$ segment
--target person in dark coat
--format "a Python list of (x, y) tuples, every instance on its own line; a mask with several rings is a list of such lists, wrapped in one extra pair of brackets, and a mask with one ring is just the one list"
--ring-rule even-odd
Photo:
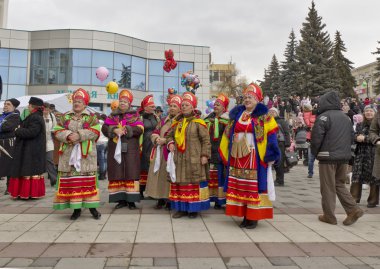
[(31, 97), (28, 108), (31, 113), (21, 122), (21, 126), (15, 130), (16, 140), (10, 180), (8, 190), (12, 198), (17, 198), (19, 197), (23, 199), (38, 198), (45, 196), (45, 186), (43, 173), (46, 172), (46, 143), (45, 124), (42, 113), (43, 109), (43, 100), (35, 97)]
[(7, 177), (7, 188), (4, 194), (6, 195), (8, 194), (8, 190), (10, 175), (10, 170), (12, 166), (12, 161), (14, 148), (15, 138), (15, 129), (19, 126), (20, 122), (20, 116), (16, 109), (20, 103), (17, 99), (12, 98), (5, 101), (4, 104), (3, 113), (0, 117), (0, 146), (3, 148), (0, 148), (0, 177)]
[(376, 145), (375, 147), (369, 137), (370, 126), (376, 112), (376, 110), (373, 106), (369, 105), (364, 108), (364, 121), (356, 125), (355, 140), (356, 144), (352, 175), (350, 192), (358, 204), (360, 202), (362, 191), (362, 184), (369, 184), (370, 190), (367, 202), (368, 202), (367, 207), (370, 208), (375, 207), (379, 202), (379, 187), (380, 179), (378, 179), (372, 175), (375, 158)]
[[(139, 139), (144, 130), (143, 124), (140, 120), (139, 114), (130, 108), (133, 100), (133, 96), (131, 92), (127, 90), (122, 90), (119, 95), (119, 106), (108, 117), (105, 121), (102, 127), (102, 131), (105, 136), (109, 138), (108, 143), (107, 165), (109, 185), (108, 186), (110, 203), (119, 203), (114, 207), (117, 209), (127, 206), (131, 209), (136, 209), (135, 203), (140, 201), (139, 183), (140, 175), (140, 162)], [(118, 140), (121, 139), (121, 147), (119, 152), (116, 152)], [(116, 160), (115, 155), (115, 151), (120, 158)]]
[(344, 225), (350, 225), (356, 222), (364, 213), (358, 206), (348, 190), (346, 189), (345, 184), (348, 166), (348, 162), (351, 158), (352, 126), (350, 119), (341, 111), (338, 93), (334, 91), (329, 91), (320, 98), (318, 110), (318, 116), (312, 129), (311, 144), (311, 149), (312, 153), (319, 161), (320, 186), (320, 190), (322, 197), (322, 203), (323, 215), (319, 215), (319, 221), (335, 225), (337, 224), (337, 220), (335, 216), (336, 195), (337, 195), (347, 215), (346, 219), (343, 222)]
[(283, 118), (279, 116), (279, 112), (276, 108), (272, 107), (269, 111), (269, 113), (275, 120), (278, 126), (277, 137), (278, 145), (281, 153), (281, 157), (279, 161), (275, 164), (276, 175), (275, 186), (284, 186), (284, 165), (286, 160), (285, 155), (285, 151), (289, 148), (291, 144), (290, 137), (290, 132), (289, 127), (287, 123)]
[(144, 194), (145, 188), (147, 182), (147, 178), (149, 170), (150, 160), (151, 153), (154, 145), (151, 139), (151, 136), (155, 130), (157, 125), (160, 120), (154, 112), (156, 108), (153, 99), (153, 95), (148, 95), (142, 100), (140, 110), (141, 120), (144, 125), (144, 131), (142, 143), (141, 167), (140, 186), (140, 194), (142, 199), (144, 198)]

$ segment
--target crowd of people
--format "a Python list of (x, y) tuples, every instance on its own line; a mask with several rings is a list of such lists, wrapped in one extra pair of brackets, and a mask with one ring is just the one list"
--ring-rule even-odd
[[(100, 203), (99, 180), (108, 179), (109, 203), (115, 203), (115, 209), (126, 207), (132, 210), (137, 208), (136, 204), (146, 197), (156, 199), (155, 209), (173, 210), (173, 218), (189, 217), (196, 218), (201, 211), (208, 210), (213, 202), (215, 210), (225, 208), (225, 215), (242, 217), (241, 228), (254, 229), (260, 220), (273, 218), (274, 186), (285, 186), (285, 175), (299, 159), (308, 167), (307, 178), (313, 178), (315, 158), (319, 160), (323, 215), (319, 216), (320, 221), (331, 224), (337, 223), (334, 213), (336, 194), (348, 214), (343, 224), (350, 225), (362, 216), (363, 212), (358, 206), (364, 184), (369, 184), (368, 208), (379, 204), (380, 164), (380, 115), (369, 99), (359, 103), (353, 99), (340, 99), (335, 91), (316, 98), (293, 96), (287, 99), (264, 97), (262, 89), (253, 82), (243, 91), (242, 104), (229, 109), (229, 98), (224, 94), (219, 94), (215, 101), (214, 111), (204, 117), (198, 109), (197, 97), (191, 92), (168, 95), (167, 102), (169, 107), (168, 114), (163, 116), (161, 107), (156, 107), (152, 94), (142, 100), (139, 109), (133, 109), (133, 93), (126, 89), (119, 92), (119, 99), (108, 116), (91, 113), (87, 108), (90, 102), (90, 95), (83, 89), (76, 90), (72, 96), (72, 110), (61, 114), (51, 105), (36, 97), (31, 97), (28, 108), (20, 113), (17, 109), (19, 101), (13, 98), (5, 101), (3, 113), (0, 117), (0, 176), (7, 178), (7, 194), (16, 199), (42, 198), (45, 194), (45, 183), (43, 173), (47, 173), (51, 186), (55, 188), (54, 209), (59, 210), (69, 208), (73, 210), (70, 219), (75, 220), (80, 217), (83, 208), (88, 208), (95, 219), (99, 219), (102, 215), (98, 210)], [(348, 177), (351, 182), (350, 191), (345, 187)], [(272, 177), (272, 168), (275, 172), (275, 182)]]

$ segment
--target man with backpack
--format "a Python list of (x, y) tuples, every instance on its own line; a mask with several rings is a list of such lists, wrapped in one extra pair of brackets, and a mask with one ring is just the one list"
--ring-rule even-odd
[(276, 175), (275, 186), (284, 186), (284, 164), (286, 160), (285, 154), (285, 150), (290, 146), (290, 134), (289, 127), (287, 123), (284, 119), (279, 116), (279, 114), (278, 110), (274, 107), (273, 106), (270, 110), (269, 108), (269, 114), (274, 117), (277, 123), (278, 127), (277, 137), (279, 148), (280, 148), (281, 156), (280, 160), (276, 163), (274, 167), (275, 167)]

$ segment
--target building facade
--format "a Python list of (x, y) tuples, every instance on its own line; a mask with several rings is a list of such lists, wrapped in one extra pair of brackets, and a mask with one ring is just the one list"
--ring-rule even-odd
[(229, 63), (227, 64), (210, 64), (209, 66), (210, 78), (210, 85), (211, 83), (210, 91), (210, 95), (212, 96), (216, 96), (221, 89), (223, 85), (227, 85), (231, 84), (232, 85), (236, 84), (236, 80), (237, 72), (235, 64)]
[[(153, 94), (156, 104), (164, 107), (168, 88), (174, 88), (180, 93), (184, 92), (185, 88), (181, 86), (181, 74), (191, 70), (200, 77), (201, 85), (197, 92), (198, 101), (203, 111), (205, 102), (209, 98), (210, 86), (208, 65), (210, 57), (210, 48), (206, 46), (199, 46), (150, 42), (127, 36), (113, 33), (89, 30), (58, 30), (36, 31), (24, 31), (5, 29), (0, 29), (0, 74), (3, 79), (3, 90), (2, 99), (20, 96), (71, 92), (80, 87), (85, 89), (91, 94), (91, 105), (105, 111), (111, 101), (118, 98), (118, 94), (108, 94), (105, 89), (106, 84), (112, 80), (118, 83), (120, 89), (127, 88), (133, 90), (135, 98), (132, 105), (138, 106), (143, 98), (148, 94)], [(168, 73), (163, 70), (164, 59), (164, 50), (173, 49), (174, 57), (178, 64), (176, 69)], [(109, 77), (102, 82), (97, 79), (95, 70), (101, 66), (106, 67), (109, 71)]]
[(7, 27), (8, 13), (8, 8), (9, 0), (0, 0), (0, 28), (5, 28)]
[(359, 98), (364, 99), (367, 97), (373, 97), (377, 94), (373, 90), (376, 83), (375, 75), (377, 62), (374, 62), (352, 69), (351, 73), (355, 78), (357, 87), (356, 85), (355, 92), (358, 94)]

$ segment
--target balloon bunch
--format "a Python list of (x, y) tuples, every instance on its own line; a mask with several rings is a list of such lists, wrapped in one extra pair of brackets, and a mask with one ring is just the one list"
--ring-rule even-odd
[(207, 107), (205, 112), (207, 113), (205, 114), (209, 114), (213, 112), (214, 111), (214, 107), (216, 99), (214, 98), (206, 101), (206, 105)]
[(108, 78), (109, 74), (109, 70), (105, 67), (98, 67), (96, 70), (96, 77), (102, 82)]
[(192, 73), (194, 72), (191, 71), (185, 72), (187, 73), (182, 74), (181, 81), (181, 85), (186, 88), (186, 90), (191, 92), (194, 94), (195, 94), (200, 85), (200, 81), (198, 77), (199, 76)]
[(165, 71), (169, 73), (170, 71), (175, 69), (177, 65), (177, 63), (174, 59), (174, 52), (170, 49), (166, 51), (165, 52), (165, 60), (163, 68), (164, 70)]

